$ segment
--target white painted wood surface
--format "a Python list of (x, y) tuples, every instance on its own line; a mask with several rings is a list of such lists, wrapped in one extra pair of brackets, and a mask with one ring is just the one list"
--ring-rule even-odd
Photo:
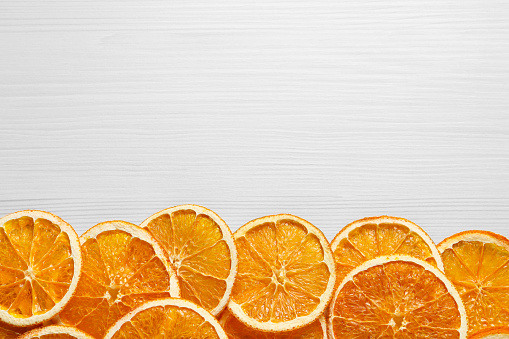
[(137, 223), (160, 209), (183, 203), (201, 204), (218, 212), (234, 230), (253, 218), (276, 213), (292, 213), (307, 219), (322, 229), (330, 240), (343, 225), (361, 217), (384, 214), (403, 216), (421, 225), (436, 241), (461, 230), (481, 228), (509, 235), (509, 2), (505, 0), (268, 1), (68, 0), (31, 1), (0, 0), (0, 211), (2, 215), (22, 209), (42, 209), (57, 213), (81, 232), (103, 220), (120, 219)]

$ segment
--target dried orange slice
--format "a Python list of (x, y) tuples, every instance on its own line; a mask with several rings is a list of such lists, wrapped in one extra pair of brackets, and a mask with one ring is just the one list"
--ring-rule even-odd
[(329, 308), (328, 326), (331, 339), (370, 338), (388, 338), (465, 339), (467, 335), (467, 322), (465, 310), (457, 291), (442, 272), (425, 262), (406, 255), (381, 256), (366, 262), (350, 272), (340, 285)]
[(260, 218), (249, 222), (237, 230), (234, 235), (239, 255), (239, 271), (228, 306), (234, 316), (249, 327), (264, 331), (276, 332), (293, 330), (309, 324), (317, 319), (321, 315), (332, 296), (335, 280), (335, 267), (332, 253), (325, 237), (319, 229), (303, 219), (292, 215), (281, 214)]
[(442, 241), (437, 247), (441, 253), (446, 275), (453, 283), (461, 296), (467, 312), (469, 323), (469, 334), (475, 333), (480, 330), (496, 326), (509, 326), (509, 240), (502, 236), (491, 232), (483, 231), (466, 231), (454, 235)]
[(179, 297), (179, 289), (176, 275), (173, 268), (166, 258), (162, 249), (149, 233), (136, 225), (121, 221), (110, 221), (101, 223), (93, 227), (81, 236), (83, 255), (83, 266), (82, 275), (75, 294), (69, 303), (60, 314), (60, 319), (63, 324), (73, 326), (97, 338), (102, 338), (107, 329), (119, 319), (145, 301), (168, 297)]
[(331, 248), (334, 254), (336, 265), (337, 276), (336, 287), (340, 284), (342, 280), (351, 270), (365, 262), (378, 256), (397, 254), (404, 254), (412, 256), (418, 259), (424, 260), (443, 271), (443, 265), (438, 251), (432, 239), (419, 226), (412, 222), (402, 218), (386, 216), (380, 216), (361, 219), (353, 222), (344, 227), (335, 237), (331, 243)]
[(92, 339), (94, 338), (81, 331), (73, 327), (65, 326), (52, 325), (36, 329), (26, 333), (17, 339), (79, 339)]
[(168, 338), (205, 339), (226, 339), (227, 337), (217, 320), (207, 311), (201, 307), (189, 301), (182, 299), (167, 298), (148, 302), (140, 306), (122, 318), (112, 327), (108, 331), (104, 338), (107, 339), (145, 339)]
[(327, 337), (326, 322), (324, 316), (322, 315), (316, 320), (310, 324), (296, 330), (285, 332), (265, 332), (252, 329), (242, 323), (237, 319), (226, 309), (221, 315), (219, 321), (226, 333), (229, 339), (326, 339)]
[(80, 274), (81, 266), (81, 252), (78, 236), (72, 227), (60, 218), (48, 212), (28, 210), (10, 214), (0, 219), (0, 321), (16, 326), (28, 326), (44, 322), (60, 312), (67, 303), (75, 291)]
[(237, 253), (231, 231), (225, 222), (214, 212), (206, 208), (194, 205), (180, 205), (158, 212), (144, 221), (141, 226), (151, 233), (160, 243), (170, 261), (175, 265), (181, 289), (182, 298), (189, 300), (205, 308), (215, 316), (219, 314), (225, 307), (230, 296), (237, 269)]
[(469, 335), (469, 339), (509, 339), (509, 327), (495, 327), (487, 329), (479, 331), (474, 335), (470, 336)]

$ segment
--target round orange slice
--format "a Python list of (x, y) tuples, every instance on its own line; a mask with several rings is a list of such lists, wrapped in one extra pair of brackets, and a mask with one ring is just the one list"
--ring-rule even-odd
[(336, 287), (340, 284), (342, 280), (351, 270), (365, 262), (378, 256), (397, 254), (403, 254), (412, 256), (418, 259), (424, 260), (443, 271), (443, 264), (436, 246), (428, 234), (421, 229), (418, 225), (408, 220), (402, 218), (387, 216), (380, 216), (361, 219), (353, 222), (344, 227), (335, 237), (331, 243), (331, 248), (334, 254), (336, 265), (337, 276)]
[(169, 260), (175, 265), (181, 289), (182, 298), (189, 300), (205, 308), (215, 316), (219, 314), (225, 307), (230, 296), (237, 270), (237, 253), (231, 231), (225, 222), (214, 212), (206, 208), (194, 205), (180, 205), (158, 212), (144, 221), (141, 226), (153, 235), (156, 240), (162, 245)]
[(0, 321), (16, 326), (28, 326), (44, 322), (57, 314), (67, 303), (75, 291), (80, 274), (81, 266), (81, 252), (78, 236), (72, 227), (60, 218), (48, 212), (28, 210), (10, 214), (0, 219)]
[(226, 339), (227, 337), (217, 320), (207, 311), (201, 307), (189, 301), (182, 299), (167, 298), (148, 302), (140, 306), (122, 318), (113, 326), (109, 329), (104, 338), (107, 339), (143, 339), (166, 338), (206, 339)]
[(332, 296), (335, 282), (335, 268), (333, 256), (326, 238), (320, 230), (305, 220), (292, 215), (282, 214), (259, 218), (249, 222), (237, 230), (234, 235), (239, 255), (239, 270), (228, 307), (234, 316), (249, 327), (264, 331), (277, 332), (293, 330), (312, 323), (321, 315)]
[(466, 231), (454, 235), (442, 241), (438, 246), (445, 268), (445, 273), (455, 286), (461, 296), (467, 312), (469, 323), (469, 333), (473, 334), (480, 330), (497, 326), (509, 326), (509, 240), (502, 236), (491, 232), (483, 231)]
[(509, 339), (509, 327), (495, 327), (487, 329), (479, 331), (474, 335), (470, 336), (469, 335), (469, 339)]
[(467, 322), (465, 310), (458, 292), (442, 272), (426, 262), (407, 255), (381, 256), (366, 262), (350, 272), (342, 282), (336, 292), (329, 309), (328, 327), (330, 339), (377, 338), (388, 338), (465, 339), (467, 335)]
[(69, 303), (60, 314), (60, 320), (63, 324), (73, 326), (96, 338), (102, 338), (108, 328), (123, 316), (144, 302), (150, 300), (168, 297), (178, 297), (180, 292), (176, 275), (173, 268), (166, 258), (162, 249), (155, 239), (145, 230), (133, 224), (122, 221), (110, 221), (101, 223), (93, 227), (81, 236), (83, 255), (83, 266), (82, 275), (74, 296)]
[(327, 339), (327, 335), (326, 322), (324, 316), (322, 315), (316, 320), (310, 324), (296, 330), (285, 332), (265, 332), (252, 329), (245, 325), (237, 319), (226, 309), (221, 315), (219, 321), (226, 333), (229, 339)]
[(36, 329), (26, 333), (17, 339), (92, 339), (94, 338), (81, 331), (73, 327), (65, 326), (52, 325)]

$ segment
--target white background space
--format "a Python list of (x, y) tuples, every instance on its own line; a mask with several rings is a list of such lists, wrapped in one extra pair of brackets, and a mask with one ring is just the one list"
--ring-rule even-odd
[(0, 0), (0, 215), (24, 209), (43, 209), (59, 215), (81, 233), (101, 221), (121, 219), (138, 224), (156, 211), (185, 202), (203, 205), (216, 211), (234, 229), (255, 218), (276, 213), (290, 213), (303, 217), (322, 229), (330, 240), (346, 224), (362, 217), (386, 214), (405, 217), (422, 226), (437, 241), (465, 229), (486, 229), (509, 236), (509, 2), (505, 0), (295, 1), (52, 0), (48, 1)]

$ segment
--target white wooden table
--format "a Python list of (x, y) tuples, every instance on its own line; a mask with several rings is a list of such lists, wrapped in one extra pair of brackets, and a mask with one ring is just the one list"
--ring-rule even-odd
[(461, 230), (482, 228), (509, 236), (509, 2), (504, 0), (273, 1), (63, 0), (40, 1), (0, 0), (0, 215), (23, 209), (44, 209), (59, 215), (81, 232), (101, 221), (117, 219), (138, 223), (160, 209), (183, 203), (201, 204), (218, 212), (234, 230), (253, 218), (276, 213), (293, 213), (320, 227), (330, 240), (343, 225), (361, 217), (385, 214), (407, 217), (422, 226), (436, 241)]

